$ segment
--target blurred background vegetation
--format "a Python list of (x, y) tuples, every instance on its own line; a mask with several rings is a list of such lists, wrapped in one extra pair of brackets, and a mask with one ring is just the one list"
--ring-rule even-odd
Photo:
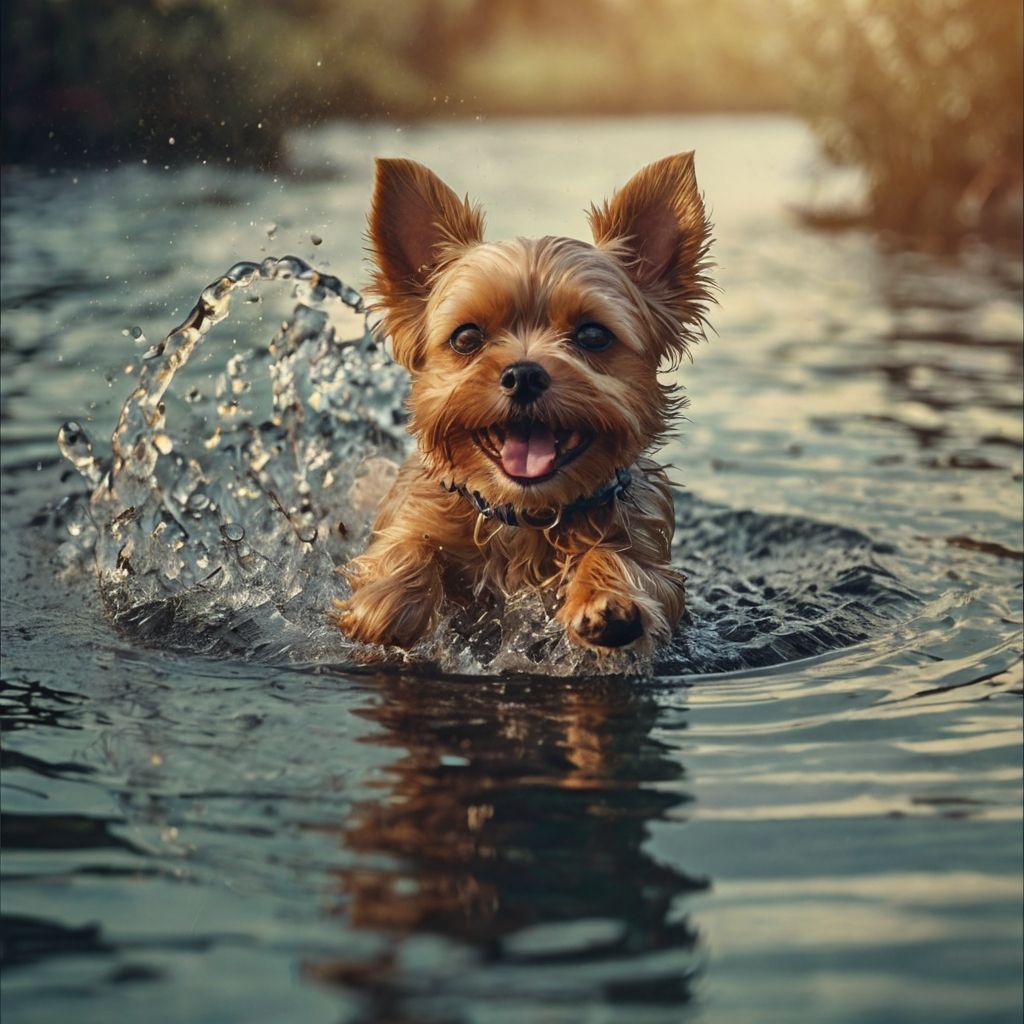
[(209, 160), (265, 167), (282, 161), (286, 131), (339, 117), (406, 120), (438, 117), (613, 115), (650, 113), (796, 110), (808, 118), (829, 158), (863, 167), (869, 186), (864, 210), (814, 212), (816, 220), (835, 224), (862, 217), (898, 232), (954, 239), (967, 230), (1012, 236), (1019, 232), (1022, 148), (1022, 0), (1015, 0), (456, 0), (3, 0), (3, 162), (106, 166), (119, 160)]
[(868, 182), (868, 217), (873, 223), (902, 234), (922, 234), (940, 243), (968, 231), (1001, 236), (1020, 244), (1024, 101), (1024, 4), (1019, 0), (852, 0), (832, 4), (819, 0), (796, 4), (791, 45), (797, 90), (793, 104), (807, 115), (830, 159), (863, 167)]

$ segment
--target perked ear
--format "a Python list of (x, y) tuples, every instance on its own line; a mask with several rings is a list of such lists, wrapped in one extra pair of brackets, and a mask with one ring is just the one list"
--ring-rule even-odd
[(589, 218), (595, 242), (598, 246), (618, 249), (639, 287), (653, 298), (667, 304), (677, 323), (699, 325), (703, 319), (705, 304), (710, 301), (707, 254), (710, 241), (710, 228), (696, 181), (692, 151), (664, 158), (641, 169), (605, 204), (591, 208)]
[(435, 271), (467, 248), (483, 240), (483, 219), (481, 211), (466, 199), (461, 200), (442, 180), (424, 165), (405, 159), (377, 159), (376, 164), (376, 182), (369, 219), (369, 240), (374, 264), (373, 289), (384, 317), (383, 326), (391, 336), (396, 359), (410, 369), (415, 369), (420, 359), (423, 302), (429, 291), (431, 278)]

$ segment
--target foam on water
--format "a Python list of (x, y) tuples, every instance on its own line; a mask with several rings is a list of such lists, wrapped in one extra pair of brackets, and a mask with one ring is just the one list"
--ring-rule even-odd
[[(345, 596), (345, 583), (336, 570), (364, 546), (372, 516), (410, 442), (403, 428), (407, 376), (374, 340), (359, 293), (294, 256), (238, 263), (204, 291), (186, 320), (146, 353), (136, 385), (121, 409), (107, 455), (96, 455), (92, 440), (77, 421), (63, 424), (57, 442), (88, 488), (65, 512), (68, 537), (63, 553), (69, 567), (94, 564), (101, 594), (113, 621), (135, 638), (165, 646), (265, 661), (346, 663), (407, 657), (350, 643), (327, 619), (333, 598)], [(885, 552), (854, 531), (805, 520), (734, 512), (680, 494), (675, 558), (690, 574), (690, 610), (674, 643), (659, 655), (658, 671), (719, 671), (791, 660), (855, 643), (871, 636), (910, 596), (884, 564)], [(652, 667), (627, 651), (601, 658), (569, 646), (540, 594), (526, 593), (470, 611), (452, 610), (437, 633), (423, 642), (411, 659), (458, 673), (535, 672), (562, 675), (648, 670)], [(232, 299), (264, 282), (291, 285), (299, 304), (265, 347), (231, 353), (208, 393), (179, 377), (212, 328), (228, 317)], [(355, 337), (339, 337), (338, 309), (357, 315)]]

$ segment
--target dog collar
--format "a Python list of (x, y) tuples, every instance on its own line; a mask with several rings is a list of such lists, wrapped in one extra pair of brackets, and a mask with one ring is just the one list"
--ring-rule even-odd
[(512, 504), (493, 506), (477, 491), (471, 491), (463, 484), (441, 482), (441, 487), (451, 493), (458, 493), (464, 498), (486, 519), (494, 519), (506, 526), (545, 529), (553, 528), (577, 513), (584, 512), (608, 503), (620, 497), (630, 485), (632, 478), (628, 470), (617, 468), (615, 479), (589, 496), (580, 499), (560, 509), (552, 509), (551, 517), (536, 515), (525, 510), (516, 511)]

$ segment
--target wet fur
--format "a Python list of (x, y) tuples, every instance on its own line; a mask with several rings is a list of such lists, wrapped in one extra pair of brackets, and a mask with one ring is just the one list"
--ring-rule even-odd
[[(407, 160), (379, 160), (370, 226), (376, 307), (396, 358), (411, 371), (410, 429), (419, 444), (382, 504), (367, 551), (345, 568), (354, 596), (337, 606), (337, 623), (353, 640), (410, 647), (435, 627), (444, 597), (463, 603), (531, 587), (548, 588), (558, 601), (556, 617), (576, 644), (599, 649), (665, 640), (684, 611), (684, 576), (669, 564), (674, 518), (671, 490), (664, 472), (647, 454), (664, 439), (683, 401), (675, 388), (657, 379), (659, 367), (679, 360), (702, 328), (709, 287), (707, 272), (708, 225), (693, 173), (692, 154), (680, 154), (643, 168), (610, 202), (590, 210), (594, 244), (558, 237), (483, 242), (483, 215), (423, 166)], [(514, 410), (497, 383), (505, 366), (523, 360), (540, 363), (552, 381), (528, 413), (551, 428), (595, 430), (591, 446), (548, 479), (524, 486), (507, 476), (472, 440), (473, 431), (507, 421)], [(634, 482), (623, 496), (546, 530), (509, 526), (481, 517), (463, 496), (443, 490), (442, 480), (481, 492), (490, 504), (551, 513), (604, 487), (620, 468), (629, 468)], [(600, 322), (616, 339), (605, 352), (585, 352), (571, 341), (576, 327)], [(460, 355), (447, 343), (456, 326), (479, 324), (487, 342), (473, 355)]]

